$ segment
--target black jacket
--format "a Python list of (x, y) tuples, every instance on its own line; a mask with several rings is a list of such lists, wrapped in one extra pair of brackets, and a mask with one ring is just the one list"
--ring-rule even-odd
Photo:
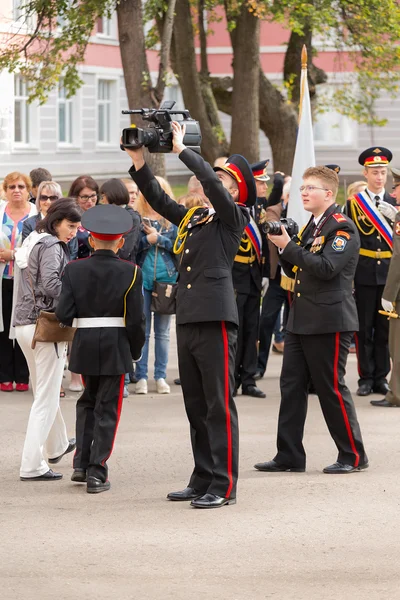
[[(286, 275), (295, 279), (294, 294), (286, 328), (290, 332), (297, 334), (318, 334), (359, 330), (356, 306), (352, 291), (352, 284), (357, 263), (360, 245), (357, 229), (350, 219), (341, 213), (339, 206), (333, 205), (326, 210), (317, 229), (312, 217), (302, 234), (300, 244), (290, 241), (281, 255), (280, 260)], [(293, 273), (293, 265), (299, 268)]]
[[(360, 255), (355, 276), (355, 285), (375, 286), (380, 285), (385, 285), (386, 280), (390, 263), (390, 258), (383, 258), (379, 259)], [(360, 238), (361, 248), (373, 251), (389, 251), (390, 249), (384, 240), (376, 229), (369, 235), (364, 234), (357, 228)], [(365, 218), (361, 223), (362, 228), (367, 231), (373, 227), (371, 222)], [(384, 201), (395, 206), (395, 200), (385, 191)], [(347, 200), (346, 213), (352, 219), (350, 204)], [(386, 220), (391, 224), (390, 220)]]
[(136, 256), (138, 251), (140, 239), (141, 229), (141, 219), (139, 213), (131, 208), (130, 206), (126, 206), (125, 209), (131, 216), (133, 221), (133, 226), (131, 230), (124, 235), (124, 246), (118, 251), (118, 255), (121, 259), (136, 263)]
[[(238, 324), (237, 308), (232, 279), (232, 270), (234, 258), (237, 252), (243, 231), (249, 220), (248, 210), (236, 204), (225, 189), (210, 165), (203, 160), (201, 156), (186, 148), (179, 157), (196, 176), (202, 184), (206, 195), (215, 209), (215, 214), (208, 216), (208, 208), (199, 208), (187, 226), (188, 233), (179, 266), (176, 321), (179, 325), (193, 322), (226, 321)], [(129, 172), (144, 196), (154, 210), (176, 225), (180, 223), (188, 211), (183, 205), (179, 205), (164, 192), (146, 164), (137, 172), (133, 166)]]
[[(145, 320), (143, 314), (142, 276), (140, 268), (117, 257), (115, 253), (109, 250), (98, 250), (89, 258), (72, 262), (67, 265), (64, 272), (61, 295), (56, 311), (57, 318), (66, 325), (71, 325), (74, 318), (103, 317), (125, 317), (126, 327), (90, 328), (77, 330), (72, 345), (69, 366), (72, 371), (85, 375), (117, 375), (129, 372), (132, 367), (132, 359), (137, 360), (140, 356), (145, 339)], [(136, 272), (136, 278), (132, 286)]]

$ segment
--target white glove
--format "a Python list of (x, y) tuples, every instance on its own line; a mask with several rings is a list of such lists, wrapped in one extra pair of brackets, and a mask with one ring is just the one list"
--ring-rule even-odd
[(386, 217), (392, 221), (394, 221), (398, 211), (397, 211), (396, 207), (384, 201), (379, 201), (378, 208), (379, 211)]
[(265, 295), (267, 291), (269, 284), (269, 278), (265, 277), (263, 277), (262, 280), (262, 286), (261, 297), (263, 298)]
[(382, 298), (381, 301), (382, 306), (384, 310), (388, 312), (392, 312), (394, 310), (394, 306), (392, 302)]

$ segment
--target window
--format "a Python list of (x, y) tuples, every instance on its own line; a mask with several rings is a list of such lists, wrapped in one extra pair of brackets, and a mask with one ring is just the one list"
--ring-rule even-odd
[(60, 80), (58, 90), (58, 144), (73, 144), (74, 140), (73, 127), (74, 118), (73, 109), (73, 98), (67, 98), (67, 94), (64, 85), (63, 80)]
[(28, 102), (28, 85), (25, 79), (18, 75), (16, 75), (14, 79), (14, 139), (15, 143), (25, 144), (29, 144), (31, 140), (30, 137), (30, 108)]
[(29, 28), (34, 28), (36, 21), (35, 15), (29, 15), (29, 17), (26, 17), (26, 12), (24, 7), (25, 3), (25, 0), (13, 0), (13, 20), (18, 22), (19, 25), (24, 25)]
[(99, 79), (97, 83), (97, 108), (98, 118), (97, 141), (100, 143), (111, 144), (111, 110), (112, 90), (113, 82), (108, 80)]
[[(355, 125), (353, 121), (330, 108), (328, 111), (317, 114), (314, 118), (314, 140), (316, 145), (323, 146), (331, 145), (344, 146), (351, 146), (354, 142)], [(323, 95), (322, 101), (325, 105), (329, 106), (333, 91), (333, 86), (321, 86), (321, 91)]]
[(100, 17), (97, 20), (97, 35), (101, 37), (112, 38), (116, 38), (116, 30), (115, 25), (114, 14), (110, 19), (106, 16)]

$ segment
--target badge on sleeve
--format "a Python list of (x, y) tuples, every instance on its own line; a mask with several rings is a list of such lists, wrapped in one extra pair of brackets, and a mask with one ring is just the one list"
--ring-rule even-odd
[(397, 222), (395, 226), (395, 233), (396, 235), (400, 235), (400, 222)]
[(347, 244), (347, 240), (343, 237), (339, 236), (336, 236), (334, 240), (333, 239), (332, 248), (337, 252), (343, 252)]

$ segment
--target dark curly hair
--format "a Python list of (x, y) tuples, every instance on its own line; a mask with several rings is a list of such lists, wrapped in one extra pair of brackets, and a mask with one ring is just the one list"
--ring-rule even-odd
[(36, 227), (36, 231), (50, 234), (57, 237), (57, 233), (55, 226), (65, 219), (73, 223), (77, 223), (81, 221), (81, 214), (77, 207), (75, 200), (72, 198), (62, 198), (52, 202), (44, 219), (39, 221)]

